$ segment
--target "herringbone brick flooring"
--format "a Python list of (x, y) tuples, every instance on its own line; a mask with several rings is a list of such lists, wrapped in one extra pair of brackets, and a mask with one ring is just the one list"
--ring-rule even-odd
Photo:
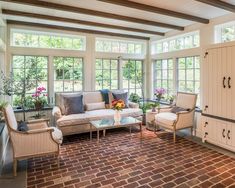
[(144, 129), (142, 143), (140, 140), (140, 135), (138, 131), (134, 132), (131, 137), (128, 131), (119, 129), (120, 130), (108, 131), (106, 137), (101, 139), (99, 145), (95, 139), (89, 142), (89, 134), (83, 134), (65, 137), (64, 142), (61, 148), (60, 165), (58, 169), (56, 158), (52, 157), (43, 157), (30, 160), (28, 165), (27, 180), (28, 188), (38, 188), (43, 187), (52, 188), (79, 188), (83, 187), (92, 188), (101, 187), (105, 188), (114, 187), (133, 188), (137, 187), (141, 188), (158, 187), (168, 188), (169, 187), (180, 187), (182, 188), (193, 187), (197, 188), (202, 187), (206, 188), (211, 187), (217, 188), (230, 187), (235, 187), (235, 159), (204, 147), (186, 139), (178, 137), (176, 145), (172, 141), (172, 134), (164, 132), (158, 132), (157, 135)]

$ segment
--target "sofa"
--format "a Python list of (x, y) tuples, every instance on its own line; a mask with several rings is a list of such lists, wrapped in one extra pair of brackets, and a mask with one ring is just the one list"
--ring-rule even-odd
[[(55, 96), (55, 105), (52, 112), (53, 118), (54, 116), (56, 126), (62, 131), (63, 135), (63, 136), (81, 133), (89, 132), (90, 130), (90, 124), (89, 122), (93, 120), (98, 120), (104, 118), (113, 118), (115, 112), (111, 107), (111, 103), (113, 99), (112, 93), (110, 91), (109, 98), (110, 104), (106, 104), (104, 108), (98, 109), (96, 108), (96, 104), (104, 102), (103, 97), (103, 96), (100, 91), (94, 91), (92, 92), (88, 92), (66, 93), (56, 93)], [(63, 111), (64, 107), (64, 103), (63, 98), (65, 95), (66, 97), (75, 95), (78, 94), (83, 95), (83, 103), (85, 111), (84, 113), (66, 115)], [(123, 109), (121, 112), (121, 116), (124, 117), (130, 116), (133, 117), (140, 119), (142, 116), (142, 111), (137, 103), (134, 103), (129, 101), (128, 104), (128, 108)], [(114, 92), (124, 92), (119, 90)], [(87, 108), (89, 105), (89, 111)], [(94, 107), (91, 106), (93, 105)]]

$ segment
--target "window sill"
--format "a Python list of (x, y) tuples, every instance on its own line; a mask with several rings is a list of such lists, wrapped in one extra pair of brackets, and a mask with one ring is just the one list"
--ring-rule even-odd
[[(39, 111), (48, 111), (53, 109), (53, 107), (51, 106), (47, 106), (49, 107), (45, 107)], [(39, 110), (33, 109), (26, 109), (25, 112), (36, 112)], [(21, 109), (14, 109), (14, 112), (17, 113), (21, 113), (24, 111)]]

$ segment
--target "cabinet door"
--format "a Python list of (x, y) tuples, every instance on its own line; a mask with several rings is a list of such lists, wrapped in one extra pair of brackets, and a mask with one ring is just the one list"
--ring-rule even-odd
[(205, 140), (209, 140), (215, 142), (217, 139), (217, 134), (216, 129), (217, 131), (217, 125), (216, 120), (207, 117), (202, 123), (202, 128), (203, 126)]
[(225, 144), (227, 144), (227, 122), (222, 121), (218, 120), (217, 121), (217, 129), (215, 130), (216, 132), (217, 141), (220, 143)]
[(226, 50), (226, 57), (227, 73), (227, 81), (226, 86), (227, 84), (226, 91), (226, 101), (227, 99), (226, 103), (223, 104), (226, 105), (227, 113), (227, 118), (232, 119), (233, 117), (233, 110), (234, 112), (233, 107), (232, 101), (234, 97), (233, 95), (232, 97), (232, 89), (233, 89), (231, 81), (232, 81), (232, 71), (233, 73), (232, 68), (233, 68), (232, 63), (233, 60), (232, 57), (233, 56), (232, 51), (233, 47), (227, 47)]
[[(209, 73), (208, 75), (209, 69), (209, 56), (210, 50), (207, 50), (205, 54), (205, 56), (203, 60), (203, 63), (201, 64), (202, 76), (201, 74), (202, 78), (201, 77), (202, 81), (201, 80), (202, 87), (202, 109), (203, 113), (207, 114), (209, 109), (208, 110), (209, 106), (209, 100), (208, 102), (209, 96)], [(205, 119), (204, 117), (203, 121)]]
[(229, 123), (227, 126), (226, 134), (227, 140), (227, 144), (230, 146), (235, 147), (235, 123)]
[(229, 66), (228, 71), (230, 79), (229, 83), (228, 83), (230, 86), (228, 94), (228, 102), (227, 100), (228, 108), (228, 118), (235, 120), (235, 46), (231, 46), (229, 52)]
[[(227, 62), (227, 47), (223, 47), (225, 48), (221, 48), (221, 64), (222, 62), (221, 71), (222, 71), (220, 76), (220, 80), (221, 78), (219, 85), (220, 83), (221, 94), (219, 98), (220, 98), (220, 101), (218, 106), (219, 112), (220, 112), (218, 116), (222, 117), (227, 118), (227, 104), (228, 98), (227, 100), (228, 94), (227, 95), (228, 89), (228, 83), (227, 85), (228, 80), (228, 76), (227, 69), (228, 69)], [(217, 102), (218, 101), (214, 101), (216, 105)]]
[(208, 106), (207, 113), (210, 114), (215, 115), (215, 110), (216, 112), (217, 105), (215, 105), (214, 101), (215, 101), (217, 97), (216, 98), (217, 93), (216, 92), (216, 74), (214, 73), (218, 72), (216, 70), (216, 61), (217, 49), (210, 49), (208, 53), (208, 68), (207, 72), (208, 76), (208, 86), (207, 84), (208, 90)]

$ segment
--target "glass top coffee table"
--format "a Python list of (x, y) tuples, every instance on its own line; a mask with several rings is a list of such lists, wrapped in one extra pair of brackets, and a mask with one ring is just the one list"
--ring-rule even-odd
[(99, 143), (99, 131), (102, 130), (103, 130), (103, 136), (105, 136), (105, 133), (107, 129), (111, 129), (124, 127), (128, 127), (130, 131), (130, 135), (131, 133), (131, 128), (134, 126), (138, 126), (140, 127), (140, 131), (141, 137), (142, 139), (142, 121), (139, 120), (135, 118), (131, 117), (122, 117), (120, 122), (115, 122), (113, 118), (109, 119), (105, 118), (100, 120), (92, 121), (90, 121), (90, 139), (92, 139), (92, 127), (94, 127), (96, 129), (97, 133), (97, 140)]

